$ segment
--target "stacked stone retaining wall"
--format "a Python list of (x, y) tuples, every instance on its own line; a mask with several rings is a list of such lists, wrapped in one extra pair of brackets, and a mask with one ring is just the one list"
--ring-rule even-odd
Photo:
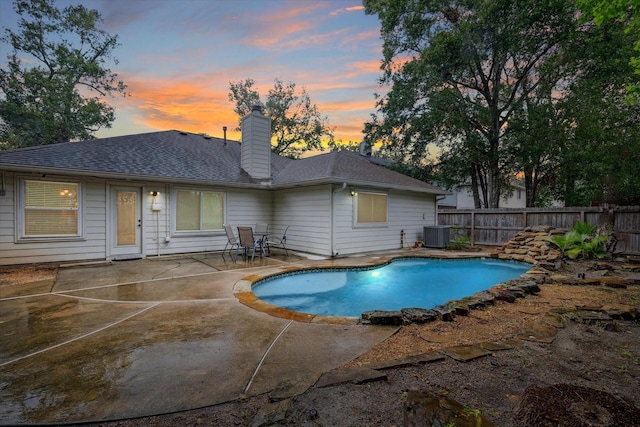
[(569, 230), (563, 229), (558, 229), (548, 226), (538, 226), (536, 227), (529, 227), (518, 233), (510, 240), (492, 251), (491, 256), (495, 258), (527, 262), (547, 270), (558, 270), (562, 264), (562, 255), (560, 251), (554, 248), (549, 239), (557, 235), (563, 235)]

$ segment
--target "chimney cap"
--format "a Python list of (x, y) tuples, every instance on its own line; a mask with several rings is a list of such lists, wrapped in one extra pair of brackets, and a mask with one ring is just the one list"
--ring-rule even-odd
[(261, 114), (263, 113), (263, 106), (260, 104), (255, 104), (251, 105), (251, 112), (257, 112)]

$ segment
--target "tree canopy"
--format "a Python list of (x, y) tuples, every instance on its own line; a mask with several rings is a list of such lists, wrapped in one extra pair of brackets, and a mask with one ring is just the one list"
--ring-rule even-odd
[[(576, 0), (577, 7), (583, 12), (583, 21), (593, 20), (597, 26), (602, 26), (613, 21), (621, 22), (624, 27), (624, 31), (631, 36), (631, 42), (633, 45), (634, 53), (629, 56), (629, 63), (635, 69), (635, 73), (640, 75), (640, 18), (638, 9), (640, 5), (637, 0)], [(640, 97), (640, 84), (636, 83), (632, 83), (627, 86), (627, 91), (630, 96), (626, 99), (628, 103), (632, 103)]]
[(333, 130), (328, 124), (328, 119), (320, 113), (316, 105), (312, 103), (309, 96), (304, 87), (297, 92), (295, 83), (284, 84), (280, 79), (275, 79), (273, 88), (269, 90), (264, 103), (261, 102), (260, 94), (254, 88), (255, 80), (247, 79), (236, 82), (230, 82), (229, 100), (235, 102), (234, 111), (239, 115), (239, 121), (251, 111), (251, 106), (259, 104), (264, 106), (264, 114), (271, 118), (272, 151), (278, 154), (293, 158), (297, 158), (305, 152), (311, 150), (323, 150), (323, 142), (331, 145), (335, 144)]
[[(472, 184), (476, 207), (497, 207), (502, 194), (517, 177), (524, 176), (528, 206), (535, 206), (553, 197), (573, 203), (579, 199), (566, 196), (569, 189), (587, 185), (592, 198), (597, 189), (591, 176), (581, 173), (579, 178), (561, 183), (564, 169), (570, 170), (584, 137), (582, 130), (589, 124), (602, 124), (616, 116), (616, 130), (625, 129), (624, 140), (628, 146), (636, 144), (631, 137), (637, 127), (637, 107), (614, 108), (615, 101), (620, 102), (620, 89), (633, 80), (633, 69), (621, 60), (628, 52), (628, 35), (617, 25), (596, 26), (579, 20), (574, 2), (563, 0), (396, 0), (364, 0), (365, 12), (379, 16), (383, 42), (382, 85), (389, 86), (389, 91), (378, 99), (378, 112), (365, 127), (365, 134), (383, 143), (384, 150), (394, 158), (422, 166), (428, 163), (430, 147), (437, 146), (439, 153), (431, 166), (452, 183)], [(621, 134), (614, 130), (598, 134), (599, 152)], [(610, 179), (613, 168), (601, 169), (602, 179)], [(602, 157), (591, 156), (580, 160), (600, 161)], [(588, 86), (594, 97), (583, 97)]]
[(109, 127), (115, 118), (114, 109), (102, 101), (105, 96), (116, 94), (126, 94), (126, 86), (106, 65), (107, 61), (114, 59), (112, 55), (118, 44), (117, 36), (112, 36), (97, 27), (103, 21), (98, 11), (88, 9), (81, 5), (70, 5), (61, 10), (55, 7), (53, 0), (16, 0), (13, 7), (20, 17), (17, 31), (6, 29), (2, 41), (11, 45), (12, 51), (8, 57), (7, 67), (0, 69), (0, 119), (0, 141), (2, 148), (11, 148), (40, 145), (92, 138), (94, 133), (102, 127)]

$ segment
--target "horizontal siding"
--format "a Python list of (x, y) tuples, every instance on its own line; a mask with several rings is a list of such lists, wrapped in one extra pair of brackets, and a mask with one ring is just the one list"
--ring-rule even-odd
[[(175, 215), (170, 197), (173, 193), (173, 187), (166, 190), (159, 190), (163, 196), (158, 213), (151, 210), (151, 198), (147, 193), (152, 190), (145, 189), (143, 198), (144, 252), (146, 256), (213, 251), (220, 251), (224, 249), (228, 241), (224, 230), (193, 235), (188, 235), (177, 233), (173, 230), (174, 226), (170, 218)], [(202, 187), (189, 187), (197, 190), (220, 191), (226, 192), (226, 215), (225, 222), (231, 226), (237, 236), (237, 226), (250, 226), (255, 227), (255, 223), (271, 223), (271, 213), (272, 197), (271, 192), (262, 190), (227, 190), (218, 188)], [(169, 241), (164, 240), (169, 235)]]
[[(0, 230), (0, 265), (6, 265), (28, 263), (61, 262), (100, 259), (106, 258), (105, 221), (105, 182), (101, 180), (93, 180), (83, 181), (83, 212), (84, 240), (40, 242), (15, 242), (15, 215), (11, 213), (15, 210), (15, 189), (18, 181), (15, 175), (5, 175), (7, 191), (7, 195), (0, 198), (0, 212), (11, 212), (3, 214)], [(64, 180), (63, 176), (51, 178)]]
[[(400, 231), (405, 230), (409, 244), (420, 238), (424, 225), (434, 225), (435, 196), (406, 193), (389, 193), (388, 224), (381, 228), (353, 227), (353, 199), (348, 190), (328, 185), (274, 191), (233, 189), (206, 187), (189, 187), (197, 190), (224, 191), (226, 195), (226, 223), (232, 226), (237, 236), (237, 226), (254, 226), (258, 223), (268, 223), (273, 234), (281, 234), (288, 225), (287, 247), (293, 250), (327, 256), (340, 255), (400, 248)], [(137, 186), (142, 190), (142, 256), (152, 256), (222, 250), (228, 241), (223, 230), (213, 232), (188, 235), (175, 233), (172, 219), (176, 214), (171, 198), (176, 186), (148, 182), (112, 181), (89, 179), (83, 182), (83, 196), (84, 241), (15, 243), (14, 185), (16, 181), (13, 174), (5, 174), (6, 195), (0, 198), (0, 265), (42, 262), (63, 262), (102, 259), (109, 257), (108, 223), (111, 219), (108, 210), (110, 206), (110, 189), (114, 186)], [(151, 191), (160, 192), (156, 199), (158, 210), (153, 210)]]
[[(353, 225), (353, 204), (356, 200), (347, 192), (340, 192), (335, 195), (334, 205), (336, 210), (335, 239), (335, 251), (340, 255), (350, 254), (374, 251), (397, 249), (401, 247), (401, 230), (406, 233), (405, 245), (411, 246), (418, 240), (422, 238), (423, 227), (435, 225), (435, 196), (410, 193), (388, 193), (388, 221), (386, 225), (381, 227), (365, 227)], [(360, 188), (362, 192), (367, 191)]]
[(277, 234), (281, 234), (288, 225), (289, 227), (287, 234), (287, 247), (291, 249), (314, 254), (330, 255), (331, 239), (331, 185), (324, 185), (315, 187), (279, 191), (274, 194), (273, 207), (273, 217), (271, 229)]

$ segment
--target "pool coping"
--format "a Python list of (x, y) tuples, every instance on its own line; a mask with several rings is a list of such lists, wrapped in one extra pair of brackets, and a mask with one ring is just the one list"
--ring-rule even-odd
[[(494, 259), (487, 253), (458, 253), (450, 254), (392, 255), (379, 257), (368, 261), (363, 261), (356, 265), (347, 265), (321, 264), (310, 266), (278, 268), (277, 271), (246, 276), (234, 283), (233, 292), (234, 296), (241, 304), (258, 311), (280, 318), (306, 323), (343, 324), (355, 325), (362, 323), (362, 316), (329, 316), (299, 312), (265, 302), (259, 298), (253, 293), (252, 288), (260, 282), (270, 278), (291, 273), (318, 270), (370, 269), (377, 268), (388, 264), (395, 260), (428, 258), (433, 259)], [(513, 261), (531, 265), (531, 268), (521, 275), (520, 278), (529, 274), (535, 265), (525, 261), (500, 259), (503, 261)], [(479, 292), (486, 292), (502, 284), (498, 282), (490, 288)], [(447, 306), (458, 300), (451, 300), (441, 306)], [(373, 310), (377, 311), (387, 311), (385, 310)]]

